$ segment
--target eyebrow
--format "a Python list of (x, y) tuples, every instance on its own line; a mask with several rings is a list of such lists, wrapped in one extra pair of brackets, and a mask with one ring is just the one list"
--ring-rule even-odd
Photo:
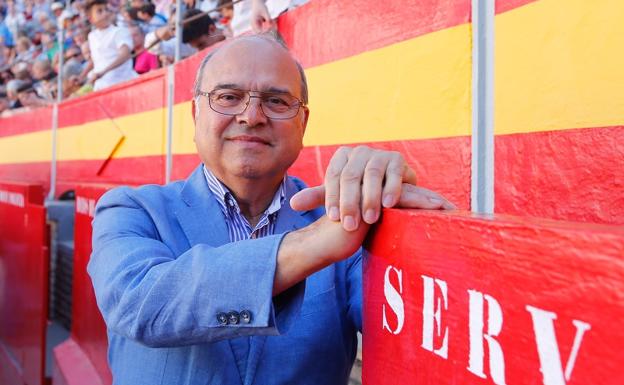
[[(229, 89), (244, 90), (240, 85), (232, 83), (221, 83), (216, 85), (212, 90)], [(283, 88), (275, 87), (268, 87), (270, 88), (256, 92), (266, 92), (284, 94), (288, 94), (292, 95), (292, 93), (288, 90)]]

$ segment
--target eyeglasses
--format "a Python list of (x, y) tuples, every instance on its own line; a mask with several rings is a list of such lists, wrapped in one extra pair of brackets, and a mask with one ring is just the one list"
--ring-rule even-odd
[(217, 89), (209, 92), (199, 91), (198, 94), (208, 98), (211, 109), (219, 113), (232, 116), (241, 114), (246, 110), (249, 105), (251, 98), (256, 98), (260, 99), (260, 105), (263, 112), (267, 118), (281, 120), (290, 119), (297, 115), (300, 108), (305, 107), (305, 103), (293, 96), (287, 93), (266, 92), (252, 91), (258, 95), (251, 95), (249, 91), (234, 89)]

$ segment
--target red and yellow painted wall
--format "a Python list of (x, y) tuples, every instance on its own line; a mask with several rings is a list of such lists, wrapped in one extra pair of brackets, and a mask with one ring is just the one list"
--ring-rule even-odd
[[(305, 68), (309, 79), (311, 116), (303, 152), (292, 171), (312, 183), (318, 183), (332, 151), (339, 145), (361, 143), (402, 151), (417, 171), (423, 185), (445, 194), (465, 210), (470, 206), (472, 39), (470, 0), (362, 1), (314, 0), (280, 18), (277, 26)], [(618, 0), (591, 2), (580, 0), (498, 0), (495, 21), (495, 212), (575, 221), (624, 224), (624, 96), (624, 53), (624, 3)], [(159, 70), (128, 83), (80, 99), (64, 102), (59, 109), (60, 129), (58, 133), (58, 193), (84, 183), (133, 184), (164, 182), (166, 143), (167, 101), (166, 70)], [(51, 107), (0, 120), (0, 179), (49, 183), (51, 152)], [(173, 142), (173, 178), (184, 178), (197, 163), (190, 107), (191, 90), (196, 68), (205, 52), (177, 64)]]

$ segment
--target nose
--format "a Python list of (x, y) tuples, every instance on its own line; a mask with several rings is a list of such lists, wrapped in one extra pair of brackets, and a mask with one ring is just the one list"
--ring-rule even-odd
[(266, 124), (268, 120), (262, 109), (260, 99), (257, 97), (251, 96), (246, 109), (240, 114), (236, 115), (236, 119), (238, 123), (248, 125), (249, 127), (253, 127), (262, 124)]

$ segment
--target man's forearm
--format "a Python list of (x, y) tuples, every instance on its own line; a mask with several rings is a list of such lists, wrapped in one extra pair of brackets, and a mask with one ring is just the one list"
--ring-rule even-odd
[(347, 258), (353, 254), (359, 249), (368, 230), (368, 225), (363, 225), (356, 231), (348, 232), (344, 230), (339, 222), (334, 222), (324, 216), (316, 222), (306, 227), (287, 234), (283, 239), (277, 254), (277, 263), (274, 280), (273, 292), (274, 296), (293, 286), (307, 277), (333, 263)]

